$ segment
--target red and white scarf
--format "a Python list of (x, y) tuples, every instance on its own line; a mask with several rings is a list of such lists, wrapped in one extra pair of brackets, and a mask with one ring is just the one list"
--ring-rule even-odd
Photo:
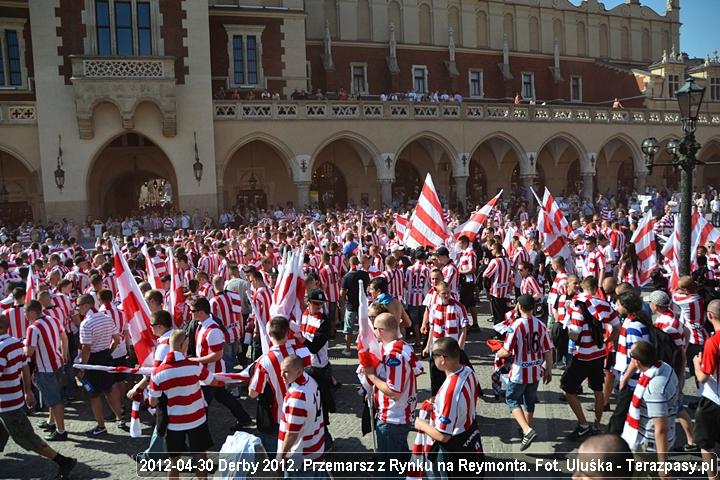
[(640, 409), (642, 398), (647, 387), (652, 379), (657, 374), (662, 362), (657, 362), (656, 364), (645, 371), (640, 377), (634, 390), (625, 425), (623, 430), (622, 437), (628, 444), (631, 450), (635, 451), (640, 443), (642, 439), (639, 438), (639, 429), (641, 413)]
[[(435, 441), (430, 436), (423, 432), (418, 431), (413, 444), (411, 452), (411, 461), (406, 476), (406, 480), (412, 480), (432, 477), (422, 468), (429, 460), (429, 454)], [(433, 403), (429, 400), (425, 400), (418, 412), (418, 417), (426, 421), (432, 425), (434, 425), (435, 420), (433, 412)]]

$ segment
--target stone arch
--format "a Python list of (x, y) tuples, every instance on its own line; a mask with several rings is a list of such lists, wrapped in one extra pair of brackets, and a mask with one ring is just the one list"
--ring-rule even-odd
[(626, 134), (622, 133), (616, 133), (605, 139), (597, 150), (598, 154), (609, 142), (616, 141), (623, 143), (630, 151), (633, 159), (635, 172), (644, 170), (644, 155), (639, 145), (633, 138)]
[(457, 6), (453, 5), (448, 8), (448, 26), (453, 29), (454, 35), (454, 41), (457, 46), (462, 46), (462, 28), (459, 10)]
[(539, 172), (541, 168), (545, 174), (545, 184), (555, 196), (564, 196), (567, 183), (567, 176), (571, 166), (575, 160), (579, 160), (582, 168), (584, 165), (583, 171), (590, 170), (588, 163), (587, 153), (583, 145), (573, 136), (565, 132), (561, 132), (550, 137), (537, 149), (536, 168)]
[(538, 18), (535, 16), (531, 16), (529, 20), (529, 50), (532, 52), (540, 52), (540, 30)]
[(31, 164), (20, 154), (9, 147), (0, 144), (0, 168), (2, 175), (0, 187), (5, 189), (8, 195), (6, 203), (0, 203), (0, 222), (3, 226), (14, 227), (25, 221), (32, 220), (38, 220), (43, 214), (42, 187), (39, 169), (33, 169)]
[(432, 132), (424, 131), (412, 136), (403, 143), (396, 153), (396, 161), (405, 160), (409, 162), (416, 168), (423, 180), (427, 173), (431, 174), (438, 193), (444, 201), (454, 198), (453, 193), (454, 186), (450, 180), (453, 171), (457, 166), (455, 160), (458, 156), (456, 150), (448, 140)]
[[(475, 144), (471, 151), (468, 171), (467, 190), (468, 197), (475, 203), (485, 200), (496, 190), (492, 187), (503, 188), (509, 192), (511, 187), (511, 179), (514, 168), (524, 163), (525, 155), (524, 150), (515, 138), (502, 132), (495, 132), (488, 135)], [(484, 178), (478, 178), (478, 173), (484, 174)], [(482, 191), (477, 191), (478, 185), (483, 187)]]
[(597, 151), (596, 172), (609, 172), (611, 175), (596, 175), (597, 181), (597, 189), (601, 192), (611, 191), (617, 193), (621, 202), (626, 203), (626, 196), (635, 189), (638, 172), (645, 172), (643, 157), (639, 147), (633, 139), (625, 134), (620, 133), (612, 136), (605, 140)]
[[(379, 205), (378, 176), (378, 171), (385, 171), (387, 167), (378, 165), (380, 154), (376, 147), (365, 138), (350, 132), (341, 132), (325, 140), (313, 153), (308, 170), (313, 181), (314, 186), (318, 187), (318, 171), (325, 176), (330, 170), (323, 165), (330, 163), (335, 171), (341, 173), (344, 185), (340, 185), (340, 176), (337, 184), (324, 184), (323, 191), (310, 189), (310, 203), (319, 203), (323, 195), (327, 196), (327, 189), (331, 187), (335, 190), (331, 198), (342, 204), (350, 203), (358, 205), (364, 203), (371, 205)], [(322, 201), (328, 203), (327, 198)]]
[[(699, 166), (695, 180), (695, 185), (703, 189), (710, 184), (716, 186), (720, 185), (720, 166), (715, 165), (711, 166)], [(720, 136), (715, 136), (704, 142), (703, 146), (696, 156), (700, 161), (720, 162)]]
[(584, 56), (587, 55), (587, 37), (585, 23), (581, 21), (577, 23), (576, 30), (577, 37), (576, 42), (577, 51), (578, 55)]
[(420, 4), (418, 9), (419, 31), (419, 40), (421, 44), (432, 44), (432, 11), (431, 6), (425, 2)]
[(316, 168), (316, 161), (317, 157), (326, 147), (335, 142), (341, 140), (348, 140), (355, 150), (366, 169), (370, 163), (379, 171), (383, 166), (379, 164), (381, 153), (382, 153), (374, 143), (366, 137), (357, 133), (349, 131), (341, 131), (334, 134), (323, 141), (319, 145), (311, 155), (310, 164), (307, 170), (311, 172)]
[(370, 5), (368, 0), (358, 0), (357, 7), (357, 40), (371, 40), (371, 14)]
[[(679, 170), (669, 167), (654, 167), (651, 174), (646, 178), (646, 185), (652, 187), (667, 188), (673, 191), (679, 190), (680, 180), (680, 175)], [(659, 139), (660, 150), (653, 160), (657, 163), (668, 163), (672, 161), (670, 154), (666, 150), (667, 142), (671, 139), (677, 139), (677, 134), (668, 134)]]
[[(428, 141), (440, 146), (445, 154), (447, 155), (448, 159), (452, 165), (458, 157), (457, 151), (450, 141), (449, 141), (440, 135), (430, 131), (422, 131), (405, 140), (401, 146), (396, 152), (396, 157), (410, 144), (417, 141)], [(438, 162), (441, 159), (437, 158)]]
[(86, 189), (88, 196), (89, 214), (103, 218), (120, 216), (130, 214), (138, 209), (137, 203), (140, 186), (147, 181), (157, 179), (165, 179), (172, 187), (172, 204), (177, 206), (179, 197), (177, 177), (173, 163), (165, 152), (150, 136), (134, 131), (129, 131), (114, 135), (100, 147), (92, 160), (86, 173)]
[(420, 190), (422, 189), (424, 178), (418, 170), (418, 168), (409, 161), (404, 159), (398, 159), (395, 163), (395, 180), (392, 185), (392, 196), (393, 200), (401, 204), (407, 204), (418, 199)]
[(482, 10), (478, 10), (476, 13), (476, 44), (478, 48), (483, 47), (487, 47), (489, 43), (488, 40), (488, 27), (487, 14)]
[[(228, 151), (221, 164), (217, 165), (218, 172), (224, 171), (228, 163), (239, 149), (248, 144), (255, 141), (259, 141), (271, 146), (283, 161), (287, 170), (291, 171), (293, 176), (297, 176), (300, 166), (296, 165), (294, 161), (295, 157), (294, 153), (283, 141), (276, 137), (262, 132), (254, 132), (241, 138), (234, 143)], [(310, 168), (308, 165), (306, 168)]]

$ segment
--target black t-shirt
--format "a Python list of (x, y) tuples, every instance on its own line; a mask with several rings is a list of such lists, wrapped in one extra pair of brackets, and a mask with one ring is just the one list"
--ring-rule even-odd
[(370, 281), (369, 275), (366, 271), (356, 270), (347, 273), (343, 278), (341, 288), (347, 290), (346, 299), (346, 309), (352, 312), (357, 312), (359, 304), (359, 286), (358, 281), (362, 279), (365, 289), (369, 285)]

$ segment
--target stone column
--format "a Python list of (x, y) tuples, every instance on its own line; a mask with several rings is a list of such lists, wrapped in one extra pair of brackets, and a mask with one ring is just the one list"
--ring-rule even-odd
[(377, 179), (380, 186), (380, 194), (381, 202), (382, 206), (387, 206), (391, 205), (392, 201), (392, 185), (395, 179), (382, 178), (384, 179)]
[(534, 184), (534, 181), (537, 176), (536, 174), (524, 174), (520, 176), (521, 183), (526, 192), (526, 196), (525, 197), (528, 203), (527, 211), (530, 213), (534, 212), (535, 205), (534, 196), (531, 190)]
[(635, 188), (640, 195), (644, 195), (645, 192), (648, 173), (647, 171), (641, 171), (637, 172), (635, 182)]
[(592, 202), (594, 198), (594, 182), (595, 172), (582, 172), (581, 176), (583, 183), (583, 189), (582, 194), (583, 198), (587, 199)]
[(297, 203), (298, 209), (306, 209), (310, 202), (309, 192), (310, 186), (310, 182), (304, 181), (297, 182), (296, 180), (295, 184), (298, 192), (298, 199)]
[(462, 210), (465, 211), (467, 207), (466, 208), (467, 198), (467, 184), (468, 176), (454, 176), (455, 186), (456, 205), (458, 204), (462, 205)]

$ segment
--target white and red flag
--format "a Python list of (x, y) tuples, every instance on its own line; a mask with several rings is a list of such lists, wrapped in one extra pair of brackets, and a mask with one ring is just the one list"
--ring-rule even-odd
[(571, 257), (571, 253), (568, 243), (568, 236), (571, 230), (568, 223), (548, 189), (546, 188), (542, 202), (531, 188), (531, 190), (541, 208), (538, 213), (538, 231), (540, 235), (542, 248), (546, 255), (553, 257), (558, 255), (562, 256), (569, 262)]
[(299, 325), (302, 315), (305, 290), (305, 284), (302, 273), (304, 254), (301, 249), (296, 249), (289, 253), (286, 252), (282, 263), (279, 267), (277, 283), (273, 292), (273, 302), (270, 308), (271, 317), (278, 316), (282, 316)]
[(430, 246), (437, 247), (444, 244), (449, 236), (440, 200), (435, 188), (430, 174), (428, 173), (416, 206), (410, 219), (405, 244), (407, 247), (414, 248)]
[(468, 221), (457, 227), (454, 231), (454, 237), (458, 238), (463, 235), (467, 236), (472, 243), (478, 235), (481, 228), (485, 226), (487, 220), (490, 216), (492, 211), (503, 192), (503, 190), (499, 190), (501, 191), (479, 210), (473, 213), (468, 220)]
[(148, 253), (147, 247), (144, 243), (141, 248), (141, 252), (145, 260), (147, 279), (153, 289), (163, 291), (162, 287), (162, 283), (159, 272), (158, 272), (156, 267)]
[(398, 242), (403, 243), (406, 235), (409, 224), (409, 218), (406, 216), (398, 214), (395, 214), (395, 226), (396, 238)]
[(185, 294), (182, 285), (182, 281), (172, 249), (169, 246), (166, 250), (168, 269), (170, 276), (170, 288), (168, 298), (168, 308), (172, 315), (176, 328), (181, 328), (183, 321), (183, 313), (180, 307), (186, 300)]
[(36, 295), (38, 291), (38, 280), (35, 274), (34, 274), (32, 266), (30, 266), (28, 272), (26, 283), (25, 303), (30, 301), (36, 299)]
[(128, 323), (128, 328), (139, 365), (151, 365), (153, 358), (152, 353), (156, 340), (150, 325), (150, 311), (144, 298), (128, 267), (127, 263), (114, 238), (112, 242), (114, 261), (114, 268), (117, 280), (118, 290), (124, 313)]
[[(691, 219), (691, 250), (690, 267), (691, 271), (696, 268), (697, 248), (705, 245), (709, 242), (717, 244), (720, 240), (720, 229), (716, 228), (697, 212), (693, 212)], [(666, 243), (662, 251), (663, 257), (670, 260), (667, 264), (671, 271), (670, 284), (670, 290), (676, 290), (679, 279), (680, 249), (680, 217), (676, 214), (674, 230), (672, 234)]]
[(541, 205), (543, 209), (547, 214), (550, 221), (555, 225), (560, 232), (564, 232), (566, 236), (570, 234), (572, 230), (565, 216), (547, 187), (546, 187)]
[(639, 286), (643, 286), (650, 281), (652, 273), (658, 266), (656, 251), (656, 238), (654, 230), (654, 221), (652, 211), (649, 210), (640, 221), (630, 241), (634, 244), (638, 259), (638, 274)]
[(365, 290), (366, 286), (360, 280), (359, 293), (358, 322), (359, 326), (357, 340), (358, 358), (361, 366), (367, 368), (375, 368), (381, 363), (382, 357), (382, 350), (379, 342), (374, 334), (374, 327), (369, 319), (368, 308), (368, 302)]

